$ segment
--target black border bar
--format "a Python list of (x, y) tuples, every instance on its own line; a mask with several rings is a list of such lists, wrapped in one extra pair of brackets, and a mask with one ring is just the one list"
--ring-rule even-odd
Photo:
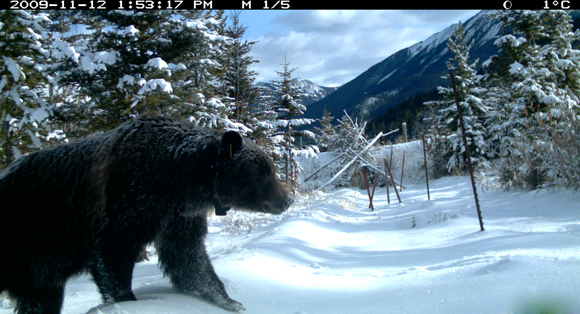
[(325, 1), (301, 0), (6, 0), (1, 2), (0, 9), (20, 9), (63, 10), (72, 9), (95, 10), (155, 10), (159, 9), (168, 10), (180, 9), (193, 10), (316, 10), (393, 10), (397, 9), (418, 10), (517, 10), (523, 9), (528, 10), (542, 10), (551, 9), (570, 10), (576, 8), (571, 0), (496, 0), (488, 1), (484, 0), (472, 1), (416, 1), (359, 0)]

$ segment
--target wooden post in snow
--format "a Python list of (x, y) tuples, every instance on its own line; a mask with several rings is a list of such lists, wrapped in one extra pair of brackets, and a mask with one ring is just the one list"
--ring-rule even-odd
[(365, 182), (365, 184), (367, 191), (369, 199), (369, 209), (370, 207), (371, 211), (374, 211), (374, 207), (372, 202), (374, 197), (374, 194), (376, 186), (378, 175), (375, 174), (375, 177), (373, 181), (372, 193), (371, 191), (368, 182), (366, 170), (366, 166), (362, 166), (364, 167), (361, 167), (361, 171), (362, 171)]
[(424, 162), (425, 171), (426, 183), (428, 200), (430, 200), (429, 182), (428, 173), (427, 163), (426, 150), (425, 140), (423, 134), (420, 135), (421, 139), (423, 148)]
[[(388, 159), (384, 158), (384, 168), (385, 180), (385, 184), (387, 195), (388, 203), (390, 206), (390, 199), (389, 184), (389, 180), (387, 172), (386, 164)], [(395, 188), (396, 190), (396, 187)]]
[(398, 199), (399, 203), (402, 203), (399, 193), (396, 187), (395, 182), (393, 177), (389, 166), (386, 159), (384, 160), (385, 166), (385, 167), (387, 170), (388, 174), (391, 179), (391, 181), (393, 185), (394, 189)]
[(402, 187), (404, 171), (405, 157), (405, 150), (403, 151), (402, 166), (401, 172), (400, 187), (400, 192), (402, 192), (402, 188), (404, 187)]

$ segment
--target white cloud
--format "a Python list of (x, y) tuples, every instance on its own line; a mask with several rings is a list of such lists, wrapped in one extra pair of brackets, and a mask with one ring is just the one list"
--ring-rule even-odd
[[(327, 86), (344, 84), (374, 65), (401, 49), (408, 47), (459, 21), (465, 21), (476, 13), (476, 11), (381, 11), (377, 10), (349, 11), (332, 10), (334, 11), (281, 11), (277, 14), (269, 15), (268, 19), (244, 18), (245, 11), (241, 16), (243, 25), (250, 27), (248, 33), (251, 38), (259, 40), (252, 51), (252, 56), (263, 61), (253, 67), (259, 74), (258, 80), (263, 81), (279, 79), (275, 71), (280, 71), (285, 57), (292, 67), (298, 67), (294, 75), (302, 79), (308, 79), (318, 84)], [(255, 11), (255, 15), (262, 13)]]

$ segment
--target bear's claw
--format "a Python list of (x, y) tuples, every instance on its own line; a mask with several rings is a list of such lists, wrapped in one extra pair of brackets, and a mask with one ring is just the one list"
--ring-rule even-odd
[(202, 295), (203, 297), (218, 306), (229, 311), (236, 312), (244, 311), (246, 310), (244, 306), (239, 302), (232, 299), (227, 296), (217, 295)]

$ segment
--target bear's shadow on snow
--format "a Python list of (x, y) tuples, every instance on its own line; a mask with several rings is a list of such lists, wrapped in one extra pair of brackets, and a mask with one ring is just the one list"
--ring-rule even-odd
[(193, 305), (205, 304), (212, 306), (212, 302), (202, 297), (198, 294), (194, 292), (185, 293), (179, 292), (174, 288), (170, 286), (166, 286), (155, 284), (140, 287), (133, 290), (136, 297), (137, 301), (128, 301), (116, 303), (102, 303), (90, 309), (86, 314), (90, 314), (127, 313), (121, 309), (126, 307), (137, 306), (137, 304), (152, 301), (166, 308), (170, 308), (172, 303), (174, 304), (176, 296), (189, 299), (186, 303)]

